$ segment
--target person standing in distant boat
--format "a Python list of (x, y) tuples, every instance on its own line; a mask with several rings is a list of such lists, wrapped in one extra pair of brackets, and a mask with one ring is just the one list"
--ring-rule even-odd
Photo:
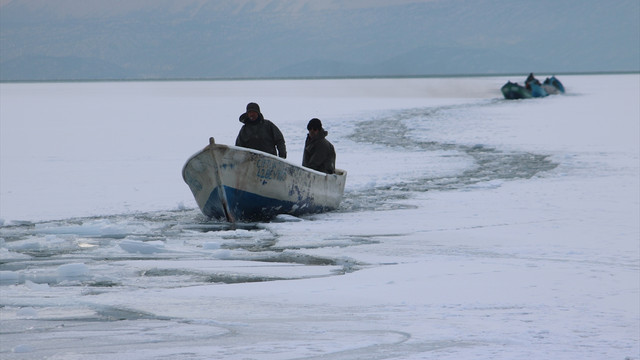
[(246, 112), (240, 115), (239, 120), (243, 125), (236, 139), (235, 145), (238, 146), (258, 150), (278, 156), (285, 159), (287, 154), (284, 137), (278, 127), (269, 120), (264, 118), (257, 103), (252, 102), (246, 105)]
[(525, 81), (525, 87), (530, 90), (531, 90), (531, 83), (533, 83), (539, 86), (541, 85), (540, 81), (536, 79), (533, 73), (530, 73)]
[(305, 143), (302, 165), (315, 170), (329, 174), (334, 174), (335, 170), (335, 163), (336, 155), (334, 147), (326, 138), (328, 132), (324, 130), (321, 121), (316, 118), (312, 118), (307, 125), (308, 133)]

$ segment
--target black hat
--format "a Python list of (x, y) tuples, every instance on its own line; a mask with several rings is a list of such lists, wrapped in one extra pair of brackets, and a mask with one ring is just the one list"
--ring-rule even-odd
[(254, 111), (258, 113), (260, 113), (260, 108), (258, 104), (253, 102), (249, 103), (248, 103), (246, 107), (246, 112)]
[(307, 126), (308, 131), (309, 130), (313, 129), (317, 130), (321, 130), (322, 128), (322, 124), (320, 120), (316, 118), (314, 118), (310, 120)]

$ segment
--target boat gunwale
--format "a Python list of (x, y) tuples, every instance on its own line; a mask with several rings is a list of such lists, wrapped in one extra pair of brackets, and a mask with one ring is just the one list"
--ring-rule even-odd
[(187, 159), (185, 163), (182, 168), (182, 177), (186, 182), (185, 171), (188, 163), (193, 159), (206, 151), (210, 151), (212, 146), (224, 148), (228, 148), (233, 150), (244, 151), (249, 152), (268, 157), (287, 163), (287, 164), (304, 170), (315, 174), (321, 176), (326, 176), (335, 175), (339, 177), (346, 177), (347, 171), (343, 169), (336, 168), (334, 174), (329, 174), (296, 164), (284, 158), (279, 157), (275, 155), (258, 150), (238, 146), (214, 143), (207, 145), (201, 150), (195, 153)]

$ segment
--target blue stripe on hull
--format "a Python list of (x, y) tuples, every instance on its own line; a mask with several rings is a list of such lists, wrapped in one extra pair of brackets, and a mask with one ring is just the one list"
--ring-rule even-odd
[[(252, 193), (224, 186), (224, 189), (231, 214), (235, 220), (250, 221), (268, 220), (279, 214), (287, 214), (298, 215), (308, 213), (315, 213), (329, 210), (326, 207), (314, 205), (310, 199), (297, 202), (286, 201), (265, 197)], [(203, 213), (211, 218), (226, 219), (226, 215), (222, 205), (222, 201), (217, 187), (211, 193), (203, 209)]]

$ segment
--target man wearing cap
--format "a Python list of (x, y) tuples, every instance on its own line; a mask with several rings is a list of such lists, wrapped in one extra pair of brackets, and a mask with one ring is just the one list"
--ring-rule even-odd
[(335, 171), (335, 163), (336, 155), (334, 147), (326, 138), (328, 132), (323, 129), (321, 121), (316, 118), (312, 118), (307, 125), (308, 133), (305, 143), (305, 146), (303, 154), (303, 161), (302, 165), (309, 168), (329, 174), (333, 174)]
[(260, 106), (256, 103), (252, 102), (246, 105), (246, 112), (240, 115), (239, 120), (243, 125), (237, 137), (235, 145), (262, 151), (278, 156), (282, 158), (286, 158), (286, 147), (284, 138), (278, 127), (269, 120), (265, 119), (260, 111)]

